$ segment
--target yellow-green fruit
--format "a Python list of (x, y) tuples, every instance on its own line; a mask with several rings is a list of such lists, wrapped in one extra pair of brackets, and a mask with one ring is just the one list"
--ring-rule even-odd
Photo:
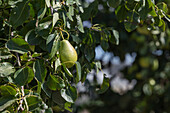
[(61, 62), (65, 64), (67, 68), (71, 68), (75, 63), (77, 60), (77, 53), (73, 46), (72, 46), (68, 40), (62, 40), (60, 43), (60, 49), (59, 50), (60, 54), (60, 58)]
[(159, 66), (159, 61), (156, 59), (154, 59), (152, 65), (152, 70), (157, 70)]
[(137, 28), (137, 32), (141, 33), (139, 34), (149, 35), (150, 33), (148, 29), (147, 30), (147, 26), (142, 26), (144, 27), (139, 27)]
[(139, 62), (140, 66), (144, 68), (148, 68), (150, 65), (150, 58), (148, 57), (141, 57), (139, 60)]

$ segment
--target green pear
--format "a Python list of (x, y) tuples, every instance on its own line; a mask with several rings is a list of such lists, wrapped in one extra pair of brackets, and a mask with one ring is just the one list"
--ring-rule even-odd
[(60, 43), (60, 50), (59, 48), (60, 58), (61, 62), (66, 65), (67, 68), (71, 68), (75, 63), (77, 60), (77, 53), (73, 46), (72, 46), (68, 40), (62, 40)]

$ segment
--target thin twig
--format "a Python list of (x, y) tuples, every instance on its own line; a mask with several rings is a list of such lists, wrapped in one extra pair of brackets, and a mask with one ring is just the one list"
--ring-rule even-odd
[(20, 59), (18, 53), (16, 53), (18, 65), (21, 67)]
[[(18, 112), (21, 108), (22, 111), (25, 109), (22, 107), (23, 99), (25, 95), (24, 90), (24, 86), (21, 86), (21, 97), (23, 97), (20, 101), (20, 104), (18, 108)], [(17, 61), (20, 68), (21, 66), (20, 59), (18, 53), (16, 53), (17, 59)]]
[(51, 14), (52, 16), (53, 14), (53, 8), (50, 4)]

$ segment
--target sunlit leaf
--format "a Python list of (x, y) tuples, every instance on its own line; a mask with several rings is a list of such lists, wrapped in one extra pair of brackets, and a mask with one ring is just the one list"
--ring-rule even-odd
[(159, 9), (160, 9), (164, 11), (166, 14), (168, 11), (168, 9), (167, 4), (163, 3), (165, 2), (161, 2), (156, 5)]
[(68, 89), (61, 89), (61, 96), (68, 102), (72, 103), (76, 100), (77, 96), (77, 91), (75, 87), (71, 86), (71, 87), (66, 88)]
[(6, 47), (11, 51), (17, 52), (23, 54), (26, 52), (30, 51), (30, 48), (27, 42), (24, 41), (26, 40), (19, 38), (14, 38), (10, 40), (6, 43)]
[(42, 7), (38, 13), (38, 19), (40, 19), (41, 20), (45, 15), (47, 9), (46, 6), (43, 8)]
[(50, 1), (51, 0), (45, 0), (47, 7), (50, 7), (51, 6)]
[(105, 76), (104, 74), (103, 82), (100, 89), (98, 90), (97, 91), (98, 94), (102, 94), (102, 93), (106, 92), (110, 85), (109, 84), (109, 78), (105, 77)]
[(15, 70), (12, 64), (8, 62), (2, 62), (4, 63), (0, 63), (0, 77), (5, 77), (15, 72)]
[(82, 33), (84, 33), (84, 29), (81, 18), (80, 19), (80, 15), (76, 15), (77, 22), (78, 28)]
[(1, 86), (0, 87), (0, 94), (3, 96), (8, 96), (12, 95), (15, 96), (17, 92), (16, 91), (14, 88), (8, 85), (3, 85)]
[(53, 15), (53, 27), (54, 27), (56, 23), (59, 19), (59, 15), (56, 11)]
[(113, 37), (114, 35), (116, 45), (120, 44), (119, 43), (119, 32), (118, 31), (113, 29), (112, 31), (113, 33)]

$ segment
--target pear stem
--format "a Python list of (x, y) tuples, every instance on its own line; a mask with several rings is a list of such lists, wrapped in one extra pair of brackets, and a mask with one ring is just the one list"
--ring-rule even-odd
[(62, 32), (63, 31), (60, 31), (62, 39), (64, 40), (64, 38)]
[(68, 37), (67, 35), (67, 40), (68, 40), (70, 35), (69, 34), (68, 32), (62, 29), (63, 32), (67, 33)]

